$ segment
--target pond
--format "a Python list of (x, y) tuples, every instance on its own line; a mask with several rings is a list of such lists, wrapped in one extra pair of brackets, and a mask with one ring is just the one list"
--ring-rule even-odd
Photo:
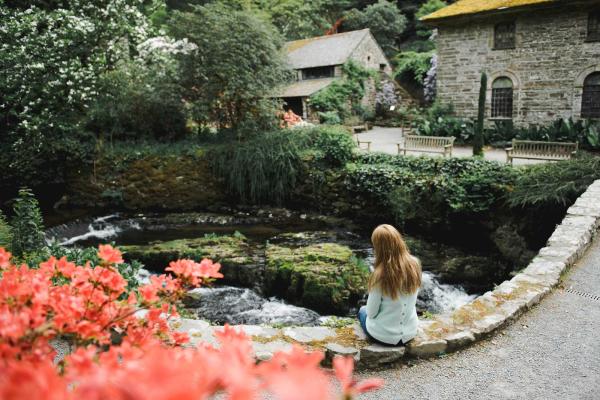
[[(293, 212), (286, 209), (237, 208), (208, 212), (157, 214), (116, 214), (79, 219), (47, 229), (47, 239), (65, 246), (91, 246), (112, 241), (124, 251), (126, 260), (136, 259), (142, 262), (149, 273), (161, 273), (171, 260), (186, 257), (197, 258), (208, 257), (221, 263), (225, 278), (210, 288), (201, 288), (190, 292), (185, 304), (189, 312), (216, 323), (245, 324), (314, 325), (323, 323), (332, 316), (354, 316), (358, 307), (365, 301), (365, 282), (374, 259), (369, 236), (372, 227), (359, 226), (347, 220), (315, 214)], [(409, 248), (423, 263), (423, 284), (419, 294), (418, 311), (433, 313), (449, 311), (467, 302), (492, 286), (496, 280), (503, 279), (510, 266), (498, 260), (497, 255), (481, 254), (405, 235)]]

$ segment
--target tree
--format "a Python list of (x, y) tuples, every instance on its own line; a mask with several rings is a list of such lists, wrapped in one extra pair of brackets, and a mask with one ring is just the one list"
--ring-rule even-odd
[(486, 101), (487, 79), (487, 74), (483, 71), (481, 75), (481, 80), (479, 96), (478, 109), (478, 116), (473, 143), (473, 156), (483, 156), (484, 134), (485, 105)]
[(421, 6), (415, 15), (415, 23), (416, 33), (419, 38), (423, 39), (427, 39), (431, 36), (432, 32), (430, 28), (420, 21), (420, 17), (421, 18), (434, 12), (448, 5), (442, 0), (429, 0)]
[(267, 97), (277, 86), (285, 83), (290, 75), (285, 66), (283, 54), (281, 50), (283, 42), (273, 27), (251, 14), (231, 9), (218, 4), (211, 4), (195, 8), (193, 12), (175, 12), (171, 25), (171, 31), (176, 38), (187, 38), (198, 47), (189, 54), (181, 56), (181, 71), (182, 83), (186, 90), (186, 99), (192, 106), (195, 119), (202, 124), (216, 123), (219, 128), (238, 128), (251, 121), (275, 122), (275, 103)]
[(386, 0), (380, 0), (376, 3), (368, 6), (363, 10), (353, 9), (345, 14), (344, 30), (353, 30), (369, 28), (387, 56), (390, 57), (396, 53), (398, 48), (396, 41), (406, 28), (407, 24), (407, 20), (394, 3)]

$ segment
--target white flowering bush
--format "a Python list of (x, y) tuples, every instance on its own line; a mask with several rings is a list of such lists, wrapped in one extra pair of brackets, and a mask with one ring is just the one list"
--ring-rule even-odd
[(81, 161), (93, 145), (93, 141), (84, 130), (83, 117), (97, 97), (100, 76), (131, 55), (137, 44), (147, 40), (151, 30), (146, 17), (141, 10), (142, 0), (71, 0), (67, 1), (0, 1), (0, 63), (2, 70), (0, 77), (0, 117), (3, 122), (0, 145), (10, 157), (0, 158), (0, 167), (3, 171), (2, 179), (30, 185), (60, 182), (63, 168), (71, 162)]

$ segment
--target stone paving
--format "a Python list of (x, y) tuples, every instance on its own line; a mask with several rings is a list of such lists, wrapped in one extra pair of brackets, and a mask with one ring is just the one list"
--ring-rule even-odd
[[(359, 368), (375, 368), (400, 361), (403, 357), (422, 358), (433, 357), (456, 351), (476, 341), (484, 339), (497, 329), (514, 320), (537, 303), (561, 282), (561, 277), (583, 254), (589, 246), (600, 225), (600, 180), (598, 180), (569, 208), (564, 219), (535, 258), (516, 276), (450, 313), (437, 315), (427, 320), (420, 320), (417, 336), (404, 347), (398, 348), (369, 344), (358, 324), (348, 327), (337, 328), (319, 327), (292, 327), (279, 329), (259, 326), (240, 326), (252, 338), (256, 358), (263, 360), (270, 358), (275, 351), (288, 349), (294, 343), (310, 349), (325, 350), (327, 362), (337, 355), (353, 355)], [(214, 332), (222, 327), (209, 326), (208, 322), (182, 319), (174, 324), (177, 329), (189, 333), (193, 343), (204, 342), (215, 344)]]
[(382, 389), (359, 396), (358, 400), (435, 399), (442, 400), (449, 399), (474, 400), (484, 399), (537, 400), (562, 399), (571, 400), (592, 400), (600, 398), (600, 339), (600, 237), (597, 237), (589, 251), (563, 277), (561, 284), (547, 298), (505, 329), (463, 350), (425, 361), (413, 360), (398, 367), (360, 373), (358, 379), (373, 377), (383, 378), (386, 382)]
[[(362, 141), (371, 141), (371, 152), (382, 152), (395, 155), (397, 154), (397, 145), (402, 139), (402, 128), (373, 127), (371, 130), (357, 134), (358, 139)], [(484, 158), (487, 160), (506, 163), (506, 152), (502, 149), (498, 149), (487, 147), (484, 150)], [(468, 146), (459, 146), (455, 145), (453, 149), (453, 157), (472, 157), (472, 147)], [(545, 162), (540, 160), (532, 160), (514, 159), (514, 165), (522, 165)], [(407, 154), (416, 156), (424, 155), (441, 158), (442, 154), (410, 152)]]

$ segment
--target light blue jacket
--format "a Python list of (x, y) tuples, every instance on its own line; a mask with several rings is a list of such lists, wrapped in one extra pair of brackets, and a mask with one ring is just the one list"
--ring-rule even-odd
[(395, 345), (401, 340), (406, 343), (415, 337), (417, 332), (418, 319), (416, 309), (416, 304), (418, 289), (414, 294), (408, 295), (401, 294), (395, 301), (389, 297), (382, 295), (380, 289), (374, 289), (369, 292), (367, 303), (367, 315), (366, 324), (367, 330), (371, 336), (380, 341), (389, 344)]

